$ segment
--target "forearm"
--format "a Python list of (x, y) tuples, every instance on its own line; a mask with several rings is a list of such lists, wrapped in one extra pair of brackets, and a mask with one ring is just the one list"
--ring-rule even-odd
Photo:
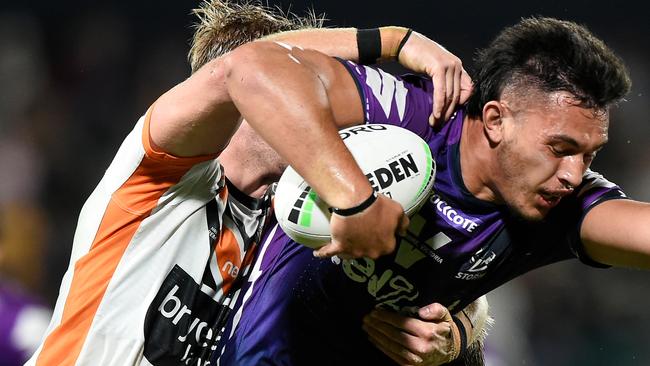
[[(299, 47), (313, 49), (317, 50), (330, 56), (336, 57), (357, 62), (359, 61), (359, 51), (357, 45), (357, 28), (313, 28), (301, 30), (282, 32), (265, 37), (263, 40), (281, 41)], [(381, 51), (379, 61), (391, 61), (396, 59), (398, 47), (408, 30), (407, 28), (395, 26), (379, 27), (381, 42)]]
[(583, 221), (581, 229), (581, 237), (586, 251), (590, 258), (598, 262), (614, 266), (644, 269), (650, 269), (650, 203), (641, 202), (630, 200), (612, 200), (602, 203), (590, 210)]
[(261, 137), (296, 169), (329, 205), (336, 207), (352, 207), (363, 201), (372, 192), (372, 188), (338, 135), (328, 94), (321, 76), (314, 71), (314, 63), (339, 63), (323, 55), (307, 59), (276, 44), (262, 42), (243, 46), (229, 57), (226, 85), (230, 96), (242, 115)]

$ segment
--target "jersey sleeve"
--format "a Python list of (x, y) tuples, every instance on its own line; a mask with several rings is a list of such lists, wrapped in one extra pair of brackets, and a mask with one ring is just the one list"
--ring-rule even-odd
[(416, 75), (408, 75), (398, 76), (385, 72), (381, 68), (359, 65), (351, 61), (339, 60), (347, 69), (353, 78), (359, 91), (364, 112), (364, 123), (376, 123), (397, 125), (409, 129), (425, 139), (433, 132), (428, 123), (428, 118), (432, 112), (433, 100), (433, 82), (428, 78)]
[(585, 216), (593, 208), (606, 201), (614, 199), (627, 199), (627, 197), (620, 187), (604, 178), (600, 173), (588, 170), (583, 177), (581, 185), (576, 189), (580, 215), (578, 224), (572, 240), (570, 244), (571, 250), (576, 257), (584, 263), (596, 267), (606, 268), (610, 266), (595, 261), (589, 257), (580, 238), (580, 229)]

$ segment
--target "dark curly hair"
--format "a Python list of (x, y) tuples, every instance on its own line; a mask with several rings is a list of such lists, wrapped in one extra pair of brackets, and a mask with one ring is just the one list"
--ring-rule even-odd
[(492, 100), (499, 100), (506, 87), (521, 86), (547, 93), (559, 91), (567, 91), (575, 97), (580, 106), (598, 111), (606, 112), (611, 105), (620, 101), (630, 91), (631, 83), (628, 72), (622, 61), (601, 40), (597, 38), (586, 28), (573, 22), (541, 17), (525, 18), (515, 25), (504, 29), (489, 46), (477, 53), (473, 75), (475, 79), (474, 91), (468, 102), (467, 108), (469, 116), (481, 118), (484, 104)]

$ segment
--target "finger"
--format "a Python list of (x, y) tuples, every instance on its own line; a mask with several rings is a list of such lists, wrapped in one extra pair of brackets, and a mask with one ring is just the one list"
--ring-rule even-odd
[(398, 233), (400, 236), (404, 236), (407, 234), (408, 228), (410, 224), (410, 220), (408, 216), (404, 215), (401, 217), (401, 221), (400, 224), (398, 228)]
[(433, 303), (419, 309), (418, 312), (419, 317), (425, 320), (433, 321), (434, 320), (441, 320), (448, 321), (452, 320), (449, 312), (447, 308), (438, 303)]
[(340, 246), (339, 246), (332, 242), (328, 243), (327, 243), (321, 247), (316, 250), (313, 251), (313, 255), (316, 257), (321, 258), (333, 257), (331, 256), (337, 255), (343, 259), (344, 259), (344, 255), (341, 250)]
[(368, 340), (379, 350), (390, 358), (397, 364), (401, 366), (409, 366), (414, 364), (409, 363), (405, 358), (401, 356), (397, 353), (387, 348), (373, 337), (369, 336)]
[(471, 78), (467, 72), (463, 69), (462, 68), (461, 79), (461, 89), (460, 94), (459, 103), (463, 104), (466, 103), (473, 91), (473, 83)]
[(453, 105), (454, 107), (453, 98), (454, 91), (455, 73), (454, 68), (447, 68), (445, 75), (446, 75), (446, 85), (445, 104), (443, 112), (441, 116), (442, 122), (445, 122), (451, 115), (451, 111), (453, 111)]
[(372, 311), (369, 315), (368, 321), (372, 322), (377, 327), (382, 327), (382, 323), (414, 336), (426, 336), (427, 334), (426, 325), (424, 321), (416, 318), (404, 316), (394, 312), (377, 309)]
[(453, 114), (459, 102), (461, 86), (462, 70), (461, 68), (454, 68), (453, 77), (453, 92), (451, 100), (448, 108), (448, 112), (445, 117), (445, 121), (449, 120)]
[[(418, 340), (413, 337), (400, 332), (392, 328), (391, 332), (389, 328), (385, 327), (381, 331), (374, 327), (370, 326), (366, 323), (363, 328), (369, 336), (369, 339), (386, 354), (391, 353), (404, 361), (401, 363), (416, 364), (422, 362), (422, 358), (414, 353), (414, 343)], [(404, 337), (410, 337), (413, 339), (407, 339)]]
[(444, 72), (440, 72), (435, 74), (433, 79), (434, 89), (433, 121), (435, 125), (440, 119), (445, 106), (446, 92), (446, 76)]

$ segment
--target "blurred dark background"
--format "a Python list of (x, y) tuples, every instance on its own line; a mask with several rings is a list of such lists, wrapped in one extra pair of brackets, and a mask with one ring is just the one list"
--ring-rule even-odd
[[(0, 12), (0, 279), (19, 285), (39, 299), (33, 301), (51, 308), (57, 295), (61, 277), (67, 267), (77, 216), (83, 203), (101, 177), (125, 135), (144, 111), (161, 93), (190, 75), (186, 57), (194, 19), (189, 12), (199, 4), (194, 1), (87, 2), (15, 1), (2, 0)], [(610, 143), (598, 157), (593, 167), (621, 186), (633, 198), (650, 201), (649, 36), (650, 17), (639, 2), (607, 1), (520, 1), (478, 2), (402, 0), (398, 2), (333, 0), (325, 2), (271, 1), (267, 3), (303, 15), (307, 7), (326, 14), (327, 26), (370, 27), (389, 24), (409, 26), (439, 42), (461, 58), (469, 71), (475, 50), (487, 44), (501, 28), (530, 15), (553, 16), (585, 24), (623, 58), (631, 72), (633, 88), (625, 103), (611, 113)], [(593, 270), (573, 260), (532, 273), (489, 295), (496, 321), (488, 340), (489, 365), (650, 365), (650, 316), (647, 311), (650, 296), (650, 273), (630, 270)]]

